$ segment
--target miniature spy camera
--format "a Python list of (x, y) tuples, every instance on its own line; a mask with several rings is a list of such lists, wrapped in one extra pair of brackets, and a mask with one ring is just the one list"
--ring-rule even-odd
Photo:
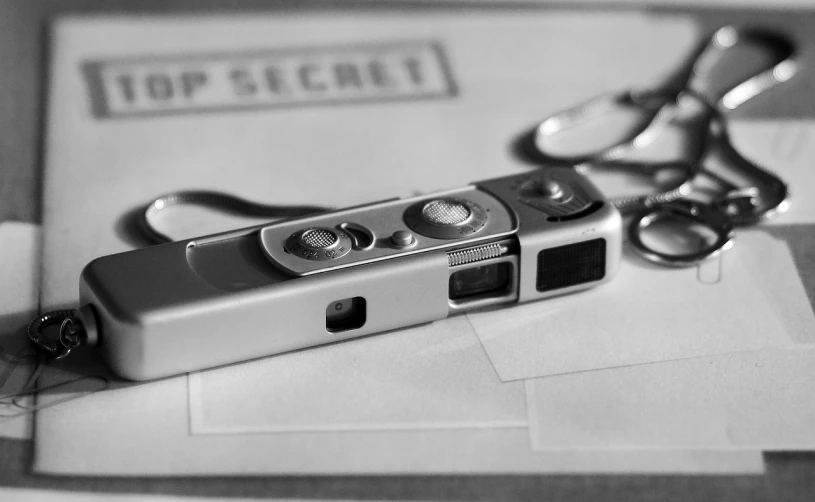
[(408, 199), (396, 199), (103, 257), (92, 261), (83, 271), (80, 283), (80, 304), (92, 306), (101, 354), (116, 373), (128, 379), (146, 380), (358, 337), (432, 321), (474, 309), (532, 301), (589, 288), (610, 280), (618, 269), (621, 251), (621, 216), (583, 176), (568, 168), (550, 168), (481, 182), (459, 189)]

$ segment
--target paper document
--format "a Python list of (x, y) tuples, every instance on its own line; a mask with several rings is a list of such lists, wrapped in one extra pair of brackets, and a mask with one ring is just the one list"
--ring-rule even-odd
[(770, 347), (788, 346), (794, 341), (779, 321), (753, 276), (762, 270), (749, 268), (742, 256), (750, 251), (748, 246), (736, 246), (722, 258), (719, 281), (712, 283), (700, 281), (698, 268), (675, 269), (653, 265), (633, 256), (624, 259), (616, 278), (608, 284), (584, 293), (551, 299), (545, 302), (523, 304), (507, 309), (467, 313), (468, 317), (502, 380), (506, 381), (582, 371)]
[[(527, 428), (526, 407), (523, 383), (504, 384), (499, 380), (466, 318), (459, 316), (416, 328), (370, 337), (357, 343), (341, 343), (201, 372), (190, 374), (190, 408), (191, 430), (194, 434), (302, 431), (399, 430), (435, 429)], [(265, 382), (261, 391), (254, 382)]]
[[(608, 449), (633, 448), (698, 448), (704, 445), (724, 449), (798, 450), (815, 448), (815, 403), (807, 397), (814, 391), (811, 376), (815, 370), (815, 351), (805, 348), (754, 351), (526, 380), (533, 448), (544, 450), (563, 448)], [(791, 255), (785, 243), (759, 232), (740, 235), (739, 244), (747, 252), (743, 254), (780, 318), (788, 328), (811, 334), (815, 331), (815, 317), (798, 278)]]
[(733, 122), (730, 129), (732, 141), (739, 151), (749, 159), (756, 161), (781, 177), (788, 186), (791, 194), (789, 208), (786, 212), (768, 221), (768, 224), (774, 225), (815, 224), (815, 198), (808, 196), (815, 187), (815, 170), (811, 169), (812, 160), (815, 156), (815, 124), (811, 121), (792, 121), (780, 123), (765, 121), (747, 123)]
[[(68, 19), (54, 26), (49, 107), (45, 192), (44, 306), (75, 306), (79, 270), (94, 257), (134, 247), (125, 215), (155, 196), (178, 189), (214, 188), (266, 203), (302, 203), (340, 206), (446, 188), (528, 169), (512, 152), (511, 143), (540, 117), (608, 89), (647, 84), (663, 80), (697, 42), (694, 26), (675, 18), (661, 19), (629, 14), (492, 13), (450, 14), (290, 15), (241, 17)], [(415, 375), (415, 390), (397, 366), (392, 378), (375, 385), (356, 367), (337, 369), (339, 381), (319, 387), (334, 376), (326, 372), (319, 381), (264, 382), (277, 376), (297, 377), (294, 361), (310, 364), (307, 352), (220, 369), (191, 378), (199, 394), (189, 395), (186, 376), (131, 386), (122, 385), (42, 411), (37, 417), (36, 470), (40, 472), (109, 475), (618, 472), (761, 472), (759, 452), (560, 452), (553, 454), (531, 452), (528, 429), (514, 426), (523, 416), (516, 383), (504, 386), (462, 333), (453, 330), (443, 343), (426, 348), (428, 375)], [(175, 224), (172, 217), (162, 222), (175, 237), (198, 235), (234, 227), (242, 223), (197, 212)], [(328, 347), (315, 357), (336, 366), (338, 353), (358, 354), (360, 363), (373, 364), (377, 343), (366, 339), (353, 348)], [(371, 399), (353, 395), (343, 404), (340, 383), (357, 381)], [(411, 331), (388, 333), (378, 347), (389, 337), (408, 349)], [(427, 392), (433, 375), (442, 377), (452, 388)], [(68, 200), (66, 188), (81, 181), (84, 198)], [(297, 399), (296, 388), (312, 399), (329, 398), (325, 406)], [(450, 401), (448, 391), (467, 393), (467, 401)], [(452, 367), (428, 369), (448, 356)], [(288, 404), (283, 413), (274, 415), (275, 402)], [(346, 405), (330, 415), (329, 403)], [(513, 426), (472, 428), (475, 423)], [(304, 432), (268, 432), (297, 427)], [(416, 330), (429, 335), (437, 327)]]
[[(479, 428), (351, 431), (222, 433), (191, 435), (186, 399), (187, 393), (186, 378), (172, 378), (145, 384), (113, 384), (111, 389), (41, 410), (37, 415), (38, 423), (54, 424), (37, 430), (35, 463), (39, 472), (58, 473), (76, 472), (97, 475), (163, 475), (183, 473), (261, 475), (271, 472), (283, 475), (397, 474), (514, 474), (586, 472), (635, 473), (760, 473), (763, 469), (761, 452), (673, 451), (532, 452), (527, 428)], [(67, 466), (59, 461), (77, 454), (77, 449), (82, 451), (83, 459), (80, 465)], [(64, 380), (69, 376), (66, 370), (53, 369), (48, 373), (53, 378)], [(70, 438), (58, 437), (66, 427), (78, 428)], [(149, 430), (134, 426), (134, 420), (151, 425)], [(92, 371), (94, 365), (84, 360), (82, 365)]]
[[(79, 271), (94, 257), (133, 248), (125, 215), (161, 194), (182, 189), (215, 189), (260, 202), (279, 204), (314, 204), (339, 207), (448, 188), (531, 169), (513, 154), (512, 142), (545, 115), (610, 89), (653, 84), (664, 80), (695, 46), (697, 35), (692, 24), (676, 18), (662, 19), (630, 14), (490, 13), (461, 16), (452, 14), (283, 16), (182, 20), (150, 18), (85, 21), (66, 19), (55, 26), (52, 75), (59, 75), (52, 88), (44, 192), (45, 217), (44, 303), (48, 308), (75, 303)], [(344, 78), (348, 59), (387, 62), (401, 56), (406, 62), (421, 61), (436, 83), (441, 72), (453, 83), (448, 91), (402, 99), (355, 90), (345, 102), (302, 102), (305, 82), (335, 93), (338, 70)], [(247, 225), (209, 212), (169, 232), (176, 237), (191, 237)], [(293, 96), (276, 100), (266, 78), (267, 68)], [(251, 74), (257, 93), (243, 98), (241, 82), (244, 69)], [(80, 182), (84, 198), (67, 205), (66, 192)], [(318, 52), (329, 67), (314, 66), (311, 55)], [(100, 97), (108, 97), (103, 110), (94, 108)], [(337, 47), (353, 47), (358, 53), (337, 52)], [(213, 86), (201, 87), (195, 74)], [(172, 73), (190, 65), (188, 73)], [(637, 57), (619, 58), (629, 52)]]
[(815, 446), (815, 406), (810, 398), (813, 392), (812, 374), (815, 370), (815, 352), (807, 350), (768, 349), (759, 351), (691, 359), (567, 375), (528, 381), (529, 397), (535, 407), (531, 414), (538, 417), (531, 429), (534, 448), (545, 450), (561, 448), (609, 449), (734, 448), (773, 450), (813, 450)]
[(800, 343), (811, 344), (815, 330), (815, 314), (813, 314), (813, 307), (799, 273), (800, 266), (796, 263), (789, 247), (785, 241), (772, 237), (763, 230), (743, 230), (737, 234), (736, 245), (743, 247), (749, 251), (741, 254), (746, 267), (755, 272), (753, 276), (779, 321), (783, 325), (790, 336)]

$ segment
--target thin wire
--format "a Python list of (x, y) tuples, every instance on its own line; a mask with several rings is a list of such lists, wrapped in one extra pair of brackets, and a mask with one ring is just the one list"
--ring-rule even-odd
[[(22, 367), (21, 361), (31, 358), (36, 360), (36, 367), (23, 386), (19, 391), (0, 396), (0, 405), (8, 407), (16, 407), (22, 411), (12, 413), (0, 412), (0, 422), (5, 421), (82, 397), (86, 395), (104, 390), (109, 387), (109, 379), (100, 375), (84, 376), (43, 387), (38, 386), (39, 381), (46, 368), (49, 358), (44, 354), (29, 353), (25, 354), (28, 348), (24, 348), (13, 356), (13, 360), (0, 376), (0, 388), (4, 387), (15, 370)], [(101, 384), (96, 388), (76, 393), (42, 404), (28, 405), (22, 404), (22, 398), (26, 396), (55, 390), (78, 382), (87, 381), (97, 381)], [(0, 347), (0, 353), (10, 354)]]
[(185, 205), (195, 205), (217, 209), (252, 217), (276, 218), (284, 218), (304, 216), (326, 211), (332, 209), (327, 207), (307, 205), (271, 205), (254, 202), (226, 193), (214, 191), (179, 191), (163, 195), (150, 202), (140, 214), (139, 223), (142, 234), (153, 244), (160, 244), (174, 241), (171, 237), (157, 230), (154, 223), (157, 214), (172, 206)]

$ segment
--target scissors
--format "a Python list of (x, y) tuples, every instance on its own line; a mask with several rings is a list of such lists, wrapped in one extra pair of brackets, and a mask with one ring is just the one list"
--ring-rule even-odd
[[(792, 78), (797, 72), (794, 46), (787, 39), (772, 33), (726, 26), (719, 29), (696, 51), (689, 64), (683, 66), (672, 84), (648, 90), (631, 90), (600, 96), (549, 117), (538, 124), (530, 137), (533, 156), (544, 164), (569, 165), (584, 173), (608, 170), (642, 174), (654, 177), (666, 169), (681, 172), (679, 179), (647, 195), (612, 198), (611, 202), (626, 216), (631, 216), (628, 232), (629, 244), (644, 258), (662, 265), (680, 267), (691, 266), (716, 257), (733, 245), (734, 227), (753, 225), (788, 209), (789, 189), (781, 178), (741, 154), (729, 139), (727, 114), (751, 99)], [(635, 109), (643, 118), (635, 126), (628, 129), (623, 139), (595, 150), (566, 155), (555, 153), (550, 145), (558, 134), (623, 109)], [(644, 236), (649, 227), (665, 219), (687, 226), (700, 225), (712, 231), (715, 238), (701, 240), (689, 253), (653, 247)], [(690, 115), (691, 119), (686, 131), (690, 151), (681, 158), (665, 162), (649, 162), (625, 160), (653, 143), (670, 126), (674, 127)], [(716, 89), (713, 77), (717, 72), (731, 78), (733, 72), (721, 67), (729, 55), (747, 49), (761, 52), (761, 67), (723, 88)], [(708, 168), (707, 164), (715, 152), (728, 168), (727, 177)]]

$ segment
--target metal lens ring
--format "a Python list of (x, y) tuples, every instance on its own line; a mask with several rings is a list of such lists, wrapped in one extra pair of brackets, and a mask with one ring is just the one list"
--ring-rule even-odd
[(318, 228), (313, 228), (304, 231), (299, 238), (301, 244), (308, 248), (316, 250), (326, 249), (338, 242), (339, 238), (337, 234), (332, 229)]
[[(686, 267), (695, 265), (718, 255), (733, 246), (734, 229), (727, 216), (714, 208), (694, 201), (684, 200), (660, 204), (641, 212), (634, 216), (628, 228), (629, 241), (635, 251), (647, 260), (658, 264), (677, 267)], [(698, 251), (687, 253), (668, 253), (654, 249), (646, 244), (642, 237), (647, 228), (656, 222), (667, 219), (673, 219), (686, 222), (691, 225), (695, 223), (713, 231), (716, 236), (716, 240)]]
[(292, 234), (286, 239), (284, 247), (287, 252), (306, 260), (315, 261), (325, 261), (339, 258), (347, 254), (351, 251), (353, 243), (347, 233), (339, 229), (319, 227), (308, 227), (300, 230)]
[(440, 239), (453, 239), (469, 236), (481, 230), (487, 223), (489, 214), (484, 208), (472, 201), (461, 198), (446, 197), (421, 201), (409, 207), (405, 212), (403, 218), (407, 226), (423, 236)]
[(437, 199), (425, 204), (422, 209), (422, 216), (424, 220), (432, 224), (441, 225), (459, 225), (467, 221), (473, 215), (465, 203), (447, 199)]

